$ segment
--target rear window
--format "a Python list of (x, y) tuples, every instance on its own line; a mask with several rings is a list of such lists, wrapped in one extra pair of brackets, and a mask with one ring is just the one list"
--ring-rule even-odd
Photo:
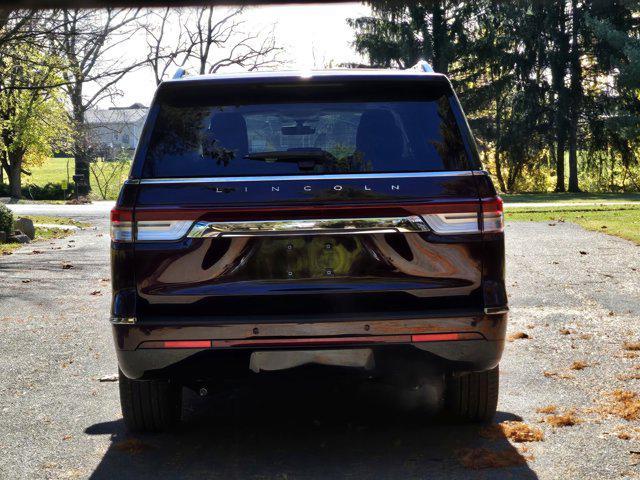
[(284, 101), (269, 103), (226, 104), (222, 102), (204, 105), (160, 103), (158, 115), (153, 128), (144, 164), (143, 177), (150, 178), (249, 176), (461, 170), (471, 168), (449, 95), (443, 94), (433, 99), (385, 101), (379, 98), (369, 101), (325, 101)]

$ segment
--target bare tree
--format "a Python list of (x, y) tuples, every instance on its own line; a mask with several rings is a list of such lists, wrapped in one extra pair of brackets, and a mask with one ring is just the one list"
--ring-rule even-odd
[[(123, 62), (122, 58), (113, 56), (114, 49), (132, 39), (139, 27), (139, 21), (143, 15), (139, 9), (109, 9), (99, 11), (93, 10), (65, 9), (62, 12), (62, 33), (56, 37), (59, 53), (65, 60), (67, 64), (63, 72), (64, 86), (71, 106), (70, 117), (76, 130), (73, 148), (75, 159), (75, 173), (84, 175), (86, 183), (83, 194), (89, 189), (89, 158), (85, 147), (87, 134), (85, 122), (85, 112), (106, 98), (111, 98), (118, 93), (117, 86), (124, 76), (141, 65), (142, 61)], [(88, 82), (92, 82), (94, 87), (93, 92), (87, 96), (85, 87)]]
[[(51, 38), (61, 30), (61, 19), (60, 12), (56, 10), (16, 10), (0, 9), (0, 68), (9, 62), (33, 65), (41, 70), (61, 70), (63, 66), (56, 54), (51, 47)], [(32, 81), (20, 82), (25, 78), (10, 79), (6, 78), (0, 79), (0, 89), (28, 90), (33, 89), (40, 90), (44, 88), (57, 88), (61, 86), (62, 81), (54, 75), (51, 79), (51, 85), (33, 85)], [(43, 55), (37, 56), (29, 55), (24, 52), (40, 51)]]
[(188, 23), (187, 28), (190, 38), (194, 39), (197, 45), (194, 56), (198, 64), (200, 74), (214, 73), (222, 68), (234, 65), (250, 70), (275, 66), (281, 63), (278, 58), (283, 49), (277, 46), (273, 28), (269, 31), (261, 31), (248, 33), (243, 30), (245, 21), (241, 19), (243, 8), (239, 8), (217, 15), (220, 10), (213, 7), (202, 7), (196, 10), (196, 21)]
[(156, 85), (162, 82), (173, 67), (183, 67), (189, 59), (196, 45), (186, 30), (184, 24), (189, 21), (188, 11), (166, 8), (160, 11), (150, 9), (144, 27), (146, 33), (147, 55), (146, 63), (152, 68)]
[(0, 49), (8, 43), (13, 42), (20, 41), (31, 35), (31, 30), (30, 25), (38, 13), (33, 10), (13, 10), (2, 8), (0, 11)]
[(151, 11), (146, 24), (148, 53), (146, 63), (152, 68), (157, 85), (166, 78), (174, 67), (193, 67), (199, 74), (214, 73), (225, 67), (236, 66), (249, 70), (272, 67), (280, 64), (279, 56), (282, 52), (282, 48), (277, 46), (274, 28), (247, 33), (244, 28), (246, 22), (242, 19), (243, 9), (239, 8), (231, 10), (211, 7), (202, 7), (183, 11), (167, 9)]

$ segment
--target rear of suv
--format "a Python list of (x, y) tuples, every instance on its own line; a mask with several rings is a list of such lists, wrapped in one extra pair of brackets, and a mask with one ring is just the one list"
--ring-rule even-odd
[(495, 413), (498, 393), (498, 364), (503, 350), (507, 316), (502, 204), (487, 173), (482, 171), (473, 137), (447, 77), (418, 71), (354, 71), (275, 73), (186, 77), (164, 82), (157, 88), (128, 179), (111, 214), (112, 306), (111, 319), (119, 365), (121, 404), (126, 425), (137, 432), (169, 429), (180, 419), (182, 387), (204, 391), (205, 386), (223, 385), (226, 378), (276, 374), (312, 363), (345, 368), (385, 382), (409, 376), (418, 383), (422, 372), (437, 372), (443, 408), (458, 421), (489, 421)]

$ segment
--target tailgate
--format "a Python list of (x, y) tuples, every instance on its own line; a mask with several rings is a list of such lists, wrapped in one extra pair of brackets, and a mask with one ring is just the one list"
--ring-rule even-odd
[[(344, 313), (367, 313), (448, 308), (481, 307), (482, 240), (478, 227), (480, 205), (472, 171), (395, 175), (353, 175), (330, 178), (280, 178), (254, 180), (141, 181), (134, 218), (139, 230), (135, 250), (135, 269), (138, 317), (167, 315), (206, 316)], [(243, 205), (242, 198), (254, 200), (247, 206)]]
[(330, 73), (311, 77), (279, 76), (233, 80), (215, 77), (162, 83), (155, 97), (132, 169), (132, 178), (124, 188), (118, 208), (124, 208), (134, 231), (124, 240), (132, 242), (132, 280), (135, 316), (141, 319), (166, 316), (186, 318), (245, 318), (256, 315), (274, 318), (320, 315), (328, 319), (344, 315), (373, 317), (389, 312), (420, 312), (461, 308), (479, 310), (483, 307), (483, 200), (492, 194), (478, 188), (484, 181), (469, 129), (448, 80), (444, 76), (419, 74), (379, 75)]

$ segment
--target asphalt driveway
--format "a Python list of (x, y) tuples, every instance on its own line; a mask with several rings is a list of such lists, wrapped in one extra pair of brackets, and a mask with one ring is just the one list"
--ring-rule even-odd
[[(503, 359), (498, 421), (519, 419), (542, 430), (545, 440), (518, 445), (500, 435), (486, 436), (478, 428), (450, 425), (411, 412), (396, 394), (346, 380), (325, 380), (302, 376), (273, 382), (240, 385), (204, 399), (188, 394), (184, 407), (185, 422), (178, 432), (168, 435), (127, 437), (120, 417), (117, 382), (99, 382), (117, 371), (108, 321), (109, 297), (108, 237), (106, 216), (98, 214), (91, 217), (97, 228), (84, 230), (66, 239), (29, 245), (0, 260), (0, 479), (47, 478), (248, 478), (253, 479), (378, 478), (461, 478), (640, 478), (640, 421), (622, 419), (604, 406), (613, 390), (640, 392), (640, 357), (622, 344), (640, 340), (640, 246), (569, 224), (515, 223), (508, 224), (508, 279), (512, 310), (509, 333), (527, 337), (509, 342)], [(480, 459), (496, 451), (513, 458), (527, 459), (521, 466), (475, 469), (468, 459)], [(553, 427), (537, 409), (554, 405), (560, 413), (571, 413), (577, 424)], [(574, 362), (585, 363), (580, 369), (571, 369)]]

